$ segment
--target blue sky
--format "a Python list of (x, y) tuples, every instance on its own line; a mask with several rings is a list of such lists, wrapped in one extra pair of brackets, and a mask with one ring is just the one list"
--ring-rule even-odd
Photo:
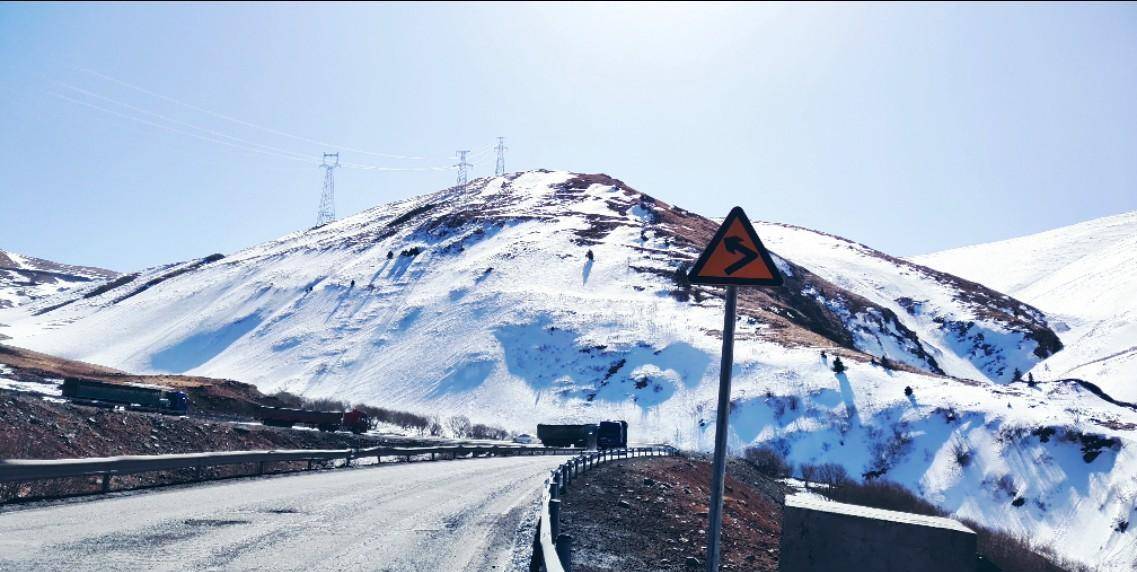
[[(322, 152), (340, 150), (344, 161), (378, 167), (417, 168), (451, 165), (454, 149), (488, 150), (497, 135), (507, 136), (509, 170), (543, 168), (610, 173), (640, 190), (705, 215), (721, 216), (738, 203), (754, 218), (798, 224), (849, 237), (894, 254), (908, 255), (1005, 238), (1137, 208), (1137, 5), (583, 5), (333, 5), (92, 5), (0, 4), (0, 248), (63, 261), (126, 270), (219, 252), (227, 253), (313, 224), (323, 175), (316, 165)], [(451, 171), (383, 171), (343, 168), (336, 172), (337, 211), (342, 215), (453, 184)], [(477, 156), (473, 176), (493, 174), (493, 157)], [(360, 152), (427, 157), (403, 159)]]

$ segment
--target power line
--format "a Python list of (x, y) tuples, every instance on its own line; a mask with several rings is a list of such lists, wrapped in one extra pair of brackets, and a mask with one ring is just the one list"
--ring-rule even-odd
[(83, 68), (73, 68), (78, 71), (89, 74), (151, 96), (221, 119), (284, 137), (323, 147), (331, 147), (356, 153), (387, 158), (410, 160), (425, 160), (431, 157), (375, 152), (331, 143), (267, 127), (214, 111), (177, 99), (113, 77), (94, 70)]
[(284, 154), (239, 144), (224, 140), (172, 127), (137, 117), (128, 115), (120, 112), (54, 92), (49, 92), (49, 95), (80, 105), (84, 106), (125, 119), (201, 140), (220, 144), (247, 151), (305, 163), (311, 165), (316, 163), (310, 159), (304, 159), (288, 154)]
[[(150, 111), (146, 109), (67, 84), (56, 82), (60, 86), (87, 96), (119, 106), (145, 116), (200, 132), (194, 133), (90, 103), (58, 93), (50, 93), (50, 95), (112, 115), (179, 134), (244, 150), (311, 164), (315, 163), (308, 155), (252, 141), (195, 125), (191, 123)], [(391, 167), (345, 162), (340, 165), (350, 169), (385, 172), (404, 172), (447, 171), (453, 168), (448, 166), (428, 167)]]
[(60, 86), (96, 99), (126, 108), (141, 114), (208, 134), (212, 136), (225, 139), (260, 148), (309, 160), (307, 155), (284, 149), (258, 143), (205, 128), (197, 126), (191, 123), (150, 111), (140, 107), (61, 82), (55, 82)]
[[(333, 175), (334, 169), (340, 165), (339, 158), (339, 152), (335, 153), (324, 153), (321, 166), (325, 171), (324, 180), (320, 204), (317, 216), (316, 226), (321, 226), (335, 221), (334, 198), (334, 179)], [(329, 158), (335, 161), (329, 163)]]

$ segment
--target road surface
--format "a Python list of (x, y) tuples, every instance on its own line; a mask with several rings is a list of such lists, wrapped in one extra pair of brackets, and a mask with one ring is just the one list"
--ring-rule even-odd
[(62, 504), (0, 511), (0, 570), (166, 570), (211, 569), (457, 571), (461, 570), (508, 570), (516, 548), (527, 551), (531, 539), (518, 535), (519, 525), (534, 510), (543, 479), (565, 458), (558, 456), (525, 456), (400, 464), (276, 477), (225, 481)]

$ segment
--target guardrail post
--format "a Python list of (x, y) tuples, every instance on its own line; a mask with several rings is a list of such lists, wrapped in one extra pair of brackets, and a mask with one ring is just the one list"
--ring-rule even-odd
[(111, 483), (112, 474), (109, 472), (102, 474), (101, 491), (105, 493), (109, 492)]
[(550, 492), (550, 497), (553, 499), (558, 499), (560, 495), (560, 477), (558, 473), (554, 473), (551, 485)]
[(571, 572), (571, 563), (572, 537), (566, 534), (561, 534), (555, 537), (555, 545), (557, 556), (561, 563), (563, 569), (567, 572)]
[(553, 538), (556, 538), (560, 531), (560, 521), (561, 499), (551, 499), (549, 503), (550, 524), (550, 528)]
[(262, 461), (257, 463), (257, 474), (259, 475), (263, 475), (265, 467), (265, 463), (266, 462)]

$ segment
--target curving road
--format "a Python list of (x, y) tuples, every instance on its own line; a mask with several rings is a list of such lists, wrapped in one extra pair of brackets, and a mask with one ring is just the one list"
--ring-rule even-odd
[(397, 464), (268, 478), (229, 481), (0, 512), (0, 570), (165, 570), (210, 569), (459, 571), (464, 570), (509, 570), (527, 556), (532, 537), (519, 533), (523, 521), (534, 513), (540, 487), (549, 471), (565, 459), (558, 456), (531, 456)]

